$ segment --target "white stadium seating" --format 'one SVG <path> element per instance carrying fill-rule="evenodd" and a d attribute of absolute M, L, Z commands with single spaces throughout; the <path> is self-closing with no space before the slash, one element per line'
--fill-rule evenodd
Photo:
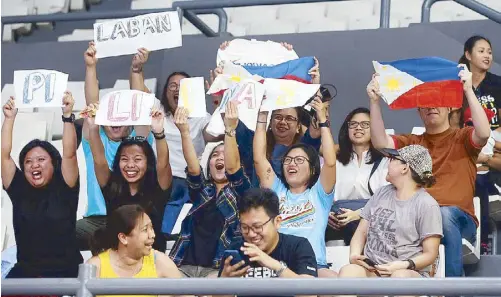
<path fill-rule="evenodd" d="M 379 28 L 380 0 L 351 0 L 349 1 L 329 1 L 314 3 L 228 8 L 224 8 L 228 15 L 228 31 L 235 36 L 294 33 L 372 29 Z M 44 14 L 85 9 L 85 0 L 12 0 L 2 2 L 2 16 Z M 452 1 L 439 1 L 432 6 L 430 18 L 432 22 L 442 22 L 485 19 L 486 18 L 459 4 Z M 421 16 L 421 7 L 424 0 L 391 0 L 390 27 L 406 27 L 412 23 L 420 22 Z M 132 0 L 130 8 L 133 10 L 163 8 L 170 8 L 175 0 Z M 59 36 L 58 41 L 93 40 L 93 28 L 79 28 L 68 34 Z M 33 29 L 30 24 L 6 25 L 3 35 L 3 41 L 14 41 L 14 34 L 28 34 Z M 201 34 L 202 33 L 184 18 L 182 26 L 183 35 Z M 218 18 L 214 15 L 199 15 L 213 30 L 218 31 Z M 496 10 L 501 11 L 501 0 L 478 0 L 482 3 Z M 89 0 L 89 4 L 96 4 L 101 0 Z"/>

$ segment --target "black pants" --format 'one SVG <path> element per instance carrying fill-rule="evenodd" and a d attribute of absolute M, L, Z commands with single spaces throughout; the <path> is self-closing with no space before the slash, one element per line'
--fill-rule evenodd
<path fill-rule="evenodd" d="M 78 220 L 76 223 L 76 231 L 77 241 L 78 247 L 80 251 L 90 250 L 90 242 L 93 235 L 95 231 L 101 228 L 106 226 L 107 218 L 106 216 L 91 216 Z"/>
<path fill-rule="evenodd" d="M 485 174 L 477 174 L 476 180 L 475 191 L 475 196 L 479 197 L 480 201 L 480 222 L 481 232 L 480 236 L 481 240 L 481 243 L 488 243 L 488 236 L 490 232 L 489 215 L 489 195 L 498 194 L 498 191 L 494 184 L 490 178 L 490 173 Z"/>

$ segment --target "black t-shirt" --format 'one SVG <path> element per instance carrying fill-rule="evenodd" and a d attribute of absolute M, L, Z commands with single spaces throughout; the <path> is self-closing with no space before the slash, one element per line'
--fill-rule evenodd
<path fill-rule="evenodd" d="M 501 126 L 501 122 L 499 113 L 499 109 L 501 109 L 501 77 L 493 74 L 489 72 L 487 72 L 486 76 L 480 84 L 474 91 L 477 97 L 483 108 L 489 109 L 494 112 L 495 116 L 491 119 L 491 129 L 494 130 Z"/>
<path fill-rule="evenodd" d="M 314 277 L 318 277 L 317 270 L 317 263 L 314 251 L 307 239 L 301 237 L 279 233 L 279 241 L 276 247 L 269 256 L 278 261 L 283 261 L 287 265 L 289 269 L 299 275 L 310 275 Z M 248 271 L 245 277 L 248 278 L 274 278 L 278 277 L 275 272 L 266 267 L 262 267 L 256 263 L 251 263 L 251 267 Z M 233 244 L 230 249 L 240 251 L 240 247 L 244 244 L 242 242 Z M 220 274 L 224 267 L 224 258 L 220 270 Z M 242 258 L 246 258 L 241 251 Z M 272 297 L 276 296 L 268 296 Z"/>
<path fill-rule="evenodd" d="M 193 213 L 192 223 L 193 227 L 192 238 L 186 252 L 182 262 L 183 265 L 190 265 L 206 267 L 213 267 L 213 259 L 219 243 L 219 237 L 221 236 L 225 222 L 224 217 L 218 209 L 216 203 L 216 199 L 212 199 L 199 211 Z"/>
<path fill-rule="evenodd" d="M 162 224 L 165 208 L 171 196 L 171 187 L 163 191 L 157 182 L 154 188 L 147 191 L 142 190 L 132 196 L 128 188 L 124 191 L 122 195 L 117 196 L 113 193 L 111 183 L 111 177 L 110 180 L 106 186 L 102 188 L 102 191 L 106 204 L 107 213 L 109 214 L 119 207 L 124 205 L 137 204 L 143 207 L 150 218 L 152 222 L 155 233 L 155 240 L 153 246 L 153 248 L 159 251 L 165 252 L 166 248 L 166 240 L 162 232 Z"/>
<path fill-rule="evenodd" d="M 43 277 L 47 275 L 59 274 L 68 277 L 76 277 L 78 265 L 84 261 L 77 246 L 75 229 L 79 195 L 79 181 L 72 189 L 67 185 L 62 176 L 60 170 L 55 171 L 53 178 L 47 186 L 39 189 L 35 188 L 27 181 L 23 172 L 16 167 L 16 172 L 9 188 L 5 189 L 11 199 L 13 207 L 13 224 L 17 248 L 17 263 L 30 275 Z"/>

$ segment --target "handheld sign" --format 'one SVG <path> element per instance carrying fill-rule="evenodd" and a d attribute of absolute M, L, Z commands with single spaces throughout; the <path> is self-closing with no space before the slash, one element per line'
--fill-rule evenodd
<path fill-rule="evenodd" d="M 178 106 L 188 109 L 190 118 L 203 117 L 207 115 L 205 98 L 204 77 L 194 77 L 192 78 L 187 78 L 181 79 L 180 83 L 179 96 Z"/>
<path fill-rule="evenodd" d="M 318 84 L 304 84 L 293 80 L 275 79 L 265 79 L 264 85 L 266 98 L 263 102 L 261 109 L 263 111 L 272 111 L 278 109 L 290 108 L 304 105 L 318 90 L 321 86 Z"/>
<path fill-rule="evenodd" d="M 242 39 L 233 39 L 225 49 L 219 49 L 217 53 L 217 66 L 222 61 L 230 61 L 235 64 L 249 66 L 272 66 L 295 59 L 298 59 L 298 56 L 294 50 L 289 50 L 279 43 L 271 41 L 258 41 L 254 39 L 250 40 Z"/>
<path fill-rule="evenodd" d="M 179 17 L 177 12 L 167 12 L 147 14 L 129 18 L 115 20 L 94 24 L 94 40 L 98 58 L 124 55 L 131 54 L 135 54 L 139 48 L 143 47 L 151 51 L 162 49 L 180 47 L 182 44 L 182 38 Z"/>
<path fill-rule="evenodd" d="M 52 70 L 23 70 L 14 72 L 14 83 L 16 106 L 20 108 L 49 107 L 62 107 L 62 99 L 66 90 L 68 81 L 68 74 Z"/>
<path fill-rule="evenodd" d="M 150 113 L 154 103 L 155 98 L 154 95 L 134 90 L 122 90 L 120 91 L 111 92 L 103 96 L 99 104 L 99 108 L 96 113 L 96 117 L 95 121 L 97 125 L 112 126 L 150 125 L 152 121 Z"/>

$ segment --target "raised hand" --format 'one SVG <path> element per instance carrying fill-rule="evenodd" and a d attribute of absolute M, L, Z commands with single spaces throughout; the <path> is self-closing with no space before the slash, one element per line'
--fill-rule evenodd
<path fill-rule="evenodd" d="M 15 118 L 17 114 L 18 110 L 15 106 L 15 102 L 14 97 L 11 96 L 9 100 L 7 102 L 3 107 L 3 112 L 6 119 L 15 119 Z"/>
<path fill-rule="evenodd" d="M 189 134 L 188 114 L 188 110 L 186 108 L 182 107 L 178 107 L 175 112 L 174 117 L 174 122 L 175 124 L 178 128 L 181 133 L 182 134 L 187 133 Z"/>
<path fill-rule="evenodd" d="M 71 116 L 75 102 L 71 92 L 70 91 L 66 91 L 64 92 L 63 101 L 63 105 L 62 110 L 63 116 L 67 118 L 67 117 Z"/>
<path fill-rule="evenodd" d="M 320 84 L 320 77 L 319 62 L 317 58 L 315 56 L 314 58 L 315 63 L 314 66 L 309 70 L 308 75 L 309 73 L 312 79 L 311 83 L 312 82 L 314 84 Z"/>
<path fill-rule="evenodd" d="M 92 103 L 87 106 L 80 112 L 80 116 L 81 118 L 85 118 L 85 120 L 89 126 L 89 127 L 93 127 L 98 125 L 95 125 L 95 119 L 96 113 L 99 107 L 97 103 Z"/>
<path fill-rule="evenodd" d="M 275 271 L 279 270 L 281 266 L 280 262 L 270 256 L 253 244 L 252 243 L 244 242 L 244 246 L 240 248 L 244 253 L 245 255 L 249 257 L 249 261 L 258 263 L 261 266 L 266 267 L 270 269 Z"/>
<path fill-rule="evenodd" d="M 96 56 L 96 50 L 95 45 L 93 41 L 91 41 L 90 43 L 89 41 L 89 46 L 87 50 L 85 51 L 84 56 L 84 60 L 87 67 L 92 67 L 96 66 L 98 58 Z"/>
<path fill-rule="evenodd" d="M 139 48 L 138 51 L 139 52 L 135 54 L 132 61 L 132 70 L 135 72 L 141 72 L 145 63 L 148 61 L 149 55 L 149 51 L 145 48 Z"/>
<path fill-rule="evenodd" d="M 230 101 L 226 106 L 225 114 L 224 116 L 224 120 L 225 128 L 228 130 L 235 130 L 238 124 L 238 107 L 236 103 L 232 101 Z"/>
<path fill-rule="evenodd" d="M 327 119 L 327 112 L 326 103 L 325 105 L 317 95 L 314 100 L 310 103 L 310 106 L 314 109 L 316 113 L 317 119 L 319 122 L 320 123 L 324 123 Z"/>
<path fill-rule="evenodd" d="M 162 133 L 163 130 L 164 132 L 164 114 L 162 110 L 157 108 L 153 108 L 150 114 L 151 114 L 152 120 L 151 128 L 153 133 Z"/>
<path fill-rule="evenodd" d="M 221 43 L 220 47 L 218 47 L 222 50 L 224 50 L 229 46 L 230 42 L 231 41 L 223 41 L 225 42 Z"/>
<path fill-rule="evenodd" d="M 215 79 L 218 75 L 222 74 L 223 69 L 219 66 L 213 70 L 210 70 L 209 73 L 209 81 L 207 80 L 205 80 L 205 87 L 207 91 L 209 90 Z M 220 104 L 222 97 L 221 95 L 217 95 L 213 94 L 212 96 L 211 94 L 212 100 L 214 105 L 217 106 Z"/>
<path fill-rule="evenodd" d="M 225 259 L 224 263 L 224 267 L 221 273 L 221 277 L 241 277 L 245 275 L 250 267 L 249 266 L 245 266 L 245 261 L 239 261 L 241 262 L 234 264 L 236 265 L 231 265 L 231 261 L 234 257 L 230 256 Z"/>
<path fill-rule="evenodd" d="M 460 71 L 458 75 L 463 85 L 463 89 L 465 92 L 472 89 L 472 74 L 469 70 L 465 64 L 459 64 L 458 67 L 462 67 L 464 69 Z"/>
<path fill-rule="evenodd" d="M 371 101 L 374 103 L 378 102 L 381 97 L 380 87 L 376 77 L 380 75 L 376 73 L 373 75 L 371 80 L 367 86 L 367 93 Z"/>
<path fill-rule="evenodd" d="M 291 44 L 284 42 L 280 42 L 280 44 L 288 50 L 291 51 L 293 50 L 293 46 Z"/>

